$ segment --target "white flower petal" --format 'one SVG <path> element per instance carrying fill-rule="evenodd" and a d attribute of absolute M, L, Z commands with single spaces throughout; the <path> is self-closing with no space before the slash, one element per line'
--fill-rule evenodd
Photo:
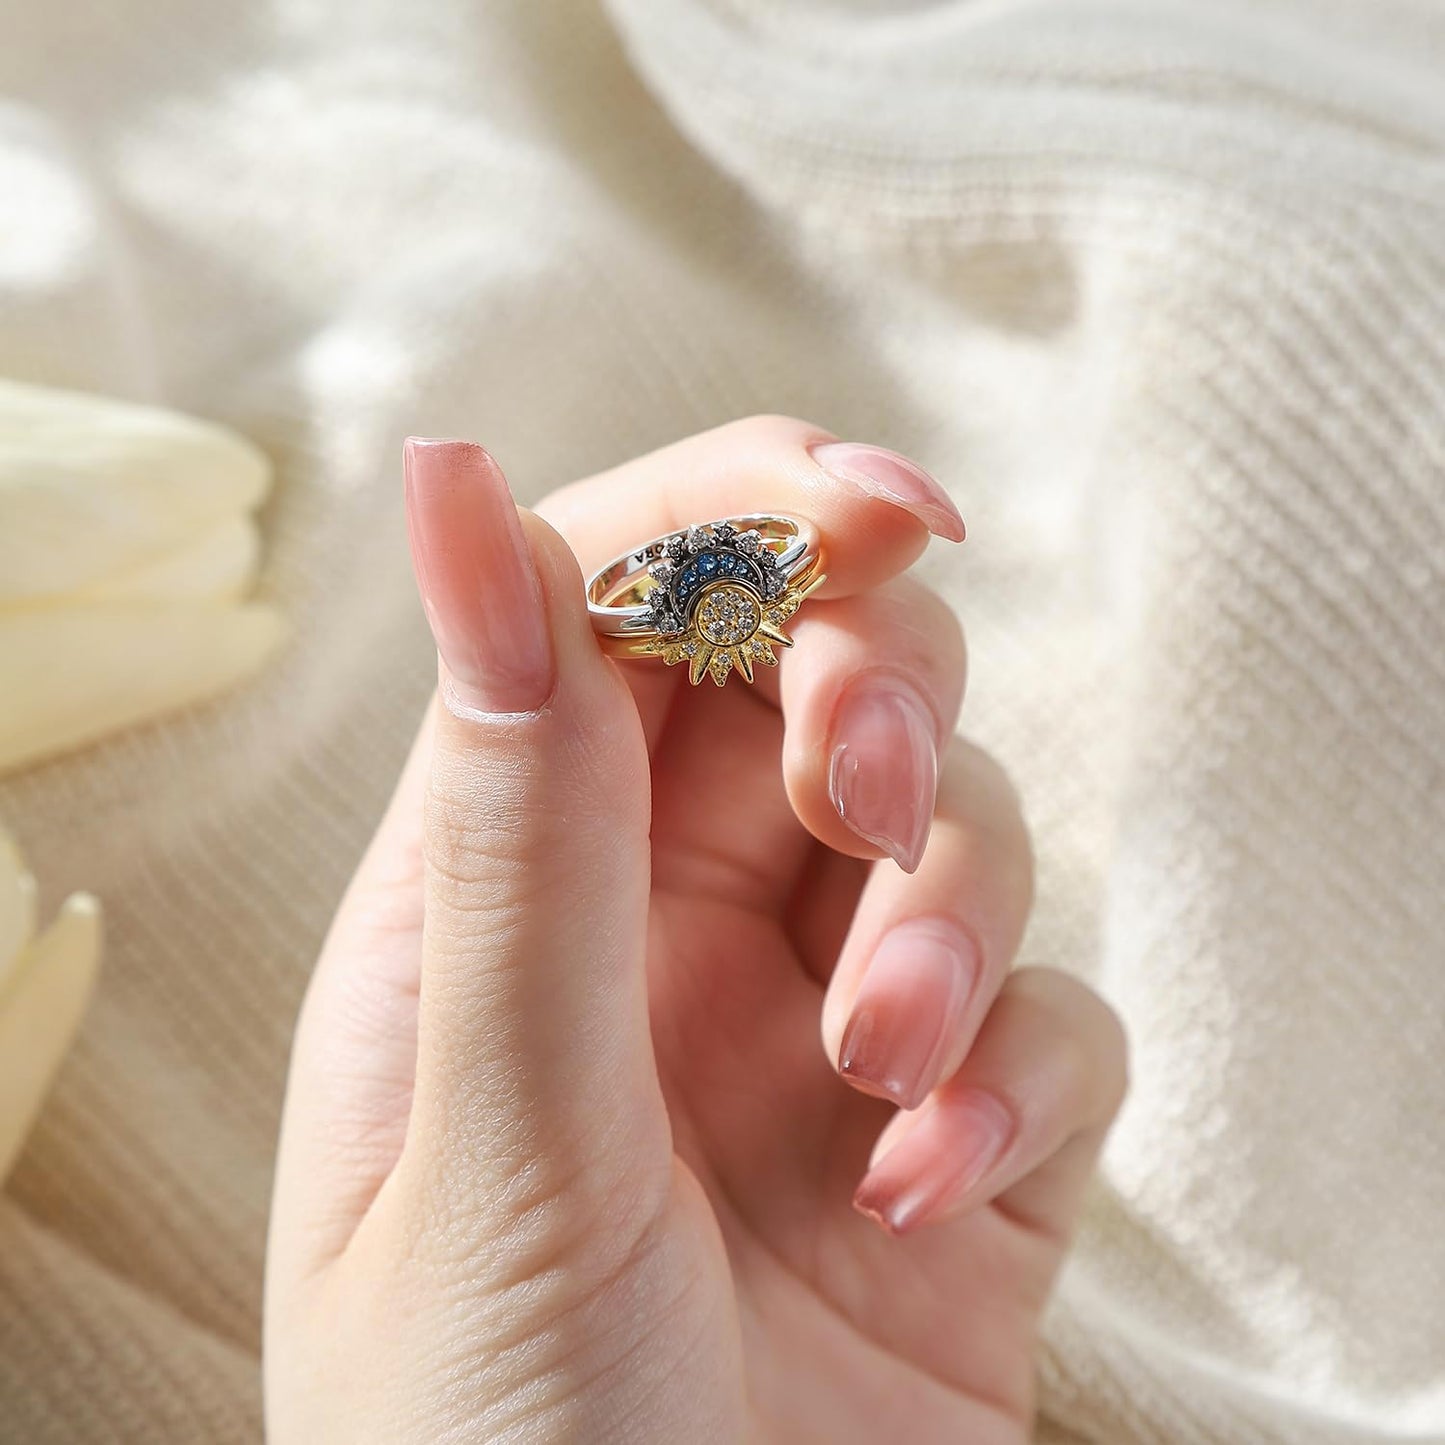
<path fill-rule="evenodd" d="M 0 990 L 0 1180 L 5 1176 L 24 1142 L 79 1023 L 94 983 L 100 958 L 101 928 L 99 905 L 90 895 L 77 894 L 68 899 L 52 926 L 26 948 Z"/>
<path fill-rule="evenodd" d="M 254 509 L 270 488 L 271 466 L 259 448 L 225 428 L 171 411 L 0 380 L 0 606 L 66 594 L 156 563 L 229 517 Z"/>
<path fill-rule="evenodd" d="M 5 707 L 0 712 L 0 772 L 86 743 L 135 722 L 215 695 L 258 669 L 282 640 L 284 627 L 275 611 L 259 605 L 122 605 L 109 603 L 92 607 L 40 608 L 0 615 L 0 678 L 6 679 Z"/>
<path fill-rule="evenodd" d="M 127 602 L 164 602 L 179 601 L 214 602 L 239 600 L 252 587 L 260 560 L 260 537 L 255 523 L 250 517 L 236 515 L 151 564 L 67 597 L 66 602 L 122 601 Z"/>
<path fill-rule="evenodd" d="M 0 827 L 0 997 L 4 993 L 7 981 L 16 967 L 22 951 L 33 937 L 36 925 L 37 889 L 35 879 L 28 869 L 15 841 L 4 829 Z"/>

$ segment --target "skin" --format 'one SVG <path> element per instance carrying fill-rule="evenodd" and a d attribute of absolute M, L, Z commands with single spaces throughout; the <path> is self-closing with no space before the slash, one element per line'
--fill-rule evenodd
<path fill-rule="evenodd" d="M 962 634 L 945 606 L 902 574 L 929 539 L 956 531 L 936 491 L 881 463 L 871 486 L 867 448 L 829 472 L 811 454 L 828 436 L 789 418 L 755 418 L 702 435 L 556 494 L 519 521 L 494 462 L 466 444 L 414 444 L 408 454 L 414 554 L 442 659 L 440 691 L 382 824 L 336 916 L 298 1024 L 281 1144 L 268 1262 L 265 1357 L 269 1438 L 275 1442 L 536 1441 L 1025 1442 L 1031 1430 L 1037 1326 L 1125 1080 L 1123 1034 L 1110 1010 L 1075 979 L 1044 968 L 1009 971 L 1031 906 L 1031 851 L 1015 794 L 996 763 L 952 734 L 965 680 Z M 582 574 L 640 539 L 703 518 L 759 509 L 811 516 L 826 539 L 829 582 L 789 624 L 797 646 L 755 685 L 689 688 L 681 669 L 604 658 L 584 615 Z M 867 830 L 839 813 L 838 749 L 873 792 Z"/>

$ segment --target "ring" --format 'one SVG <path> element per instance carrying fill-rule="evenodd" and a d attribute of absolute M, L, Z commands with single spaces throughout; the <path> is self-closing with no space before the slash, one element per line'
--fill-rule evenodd
<path fill-rule="evenodd" d="M 669 666 L 687 662 L 690 683 L 697 686 L 706 675 L 721 687 L 735 669 L 751 683 L 756 665 L 777 665 L 777 649 L 793 646 L 782 626 L 825 579 L 822 550 L 816 528 L 810 522 L 781 515 L 761 514 L 731 518 L 667 533 L 611 561 L 591 577 L 587 590 L 589 616 L 601 644 L 611 656 L 660 658 Z"/>

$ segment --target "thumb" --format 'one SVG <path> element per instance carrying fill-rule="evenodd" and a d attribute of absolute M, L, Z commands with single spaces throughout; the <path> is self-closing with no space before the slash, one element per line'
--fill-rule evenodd
<path fill-rule="evenodd" d="M 511 1218 L 583 1180 L 605 1192 L 671 1165 L 667 1126 L 651 1052 L 644 967 L 649 887 L 650 766 L 631 692 L 592 636 L 576 561 L 562 539 L 536 517 L 518 512 L 499 467 L 482 447 L 462 442 L 411 439 L 405 449 L 407 510 L 414 566 L 442 663 L 425 825 L 426 882 L 415 1097 L 402 1163 L 467 1201 L 469 1217 Z"/>

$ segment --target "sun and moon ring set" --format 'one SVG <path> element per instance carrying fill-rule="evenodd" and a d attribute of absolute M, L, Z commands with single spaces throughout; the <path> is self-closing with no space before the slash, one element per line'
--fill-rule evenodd
<path fill-rule="evenodd" d="M 779 649 L 793 645 L 783 626 L 825 578 L 819 537 L 812 523 L 786 516 L 766 514 L 736 517 L 669 532 L 611 561 L 590 579 L 587 592 L 590 619 L 604 651 L 618 657 L 659 658 L 669 666 L 687 664 L 689 681 L 696 686 L 706 677 L 722 687 L 735 670 L 751 683 L 756 665 L 776 666 Z"/>

